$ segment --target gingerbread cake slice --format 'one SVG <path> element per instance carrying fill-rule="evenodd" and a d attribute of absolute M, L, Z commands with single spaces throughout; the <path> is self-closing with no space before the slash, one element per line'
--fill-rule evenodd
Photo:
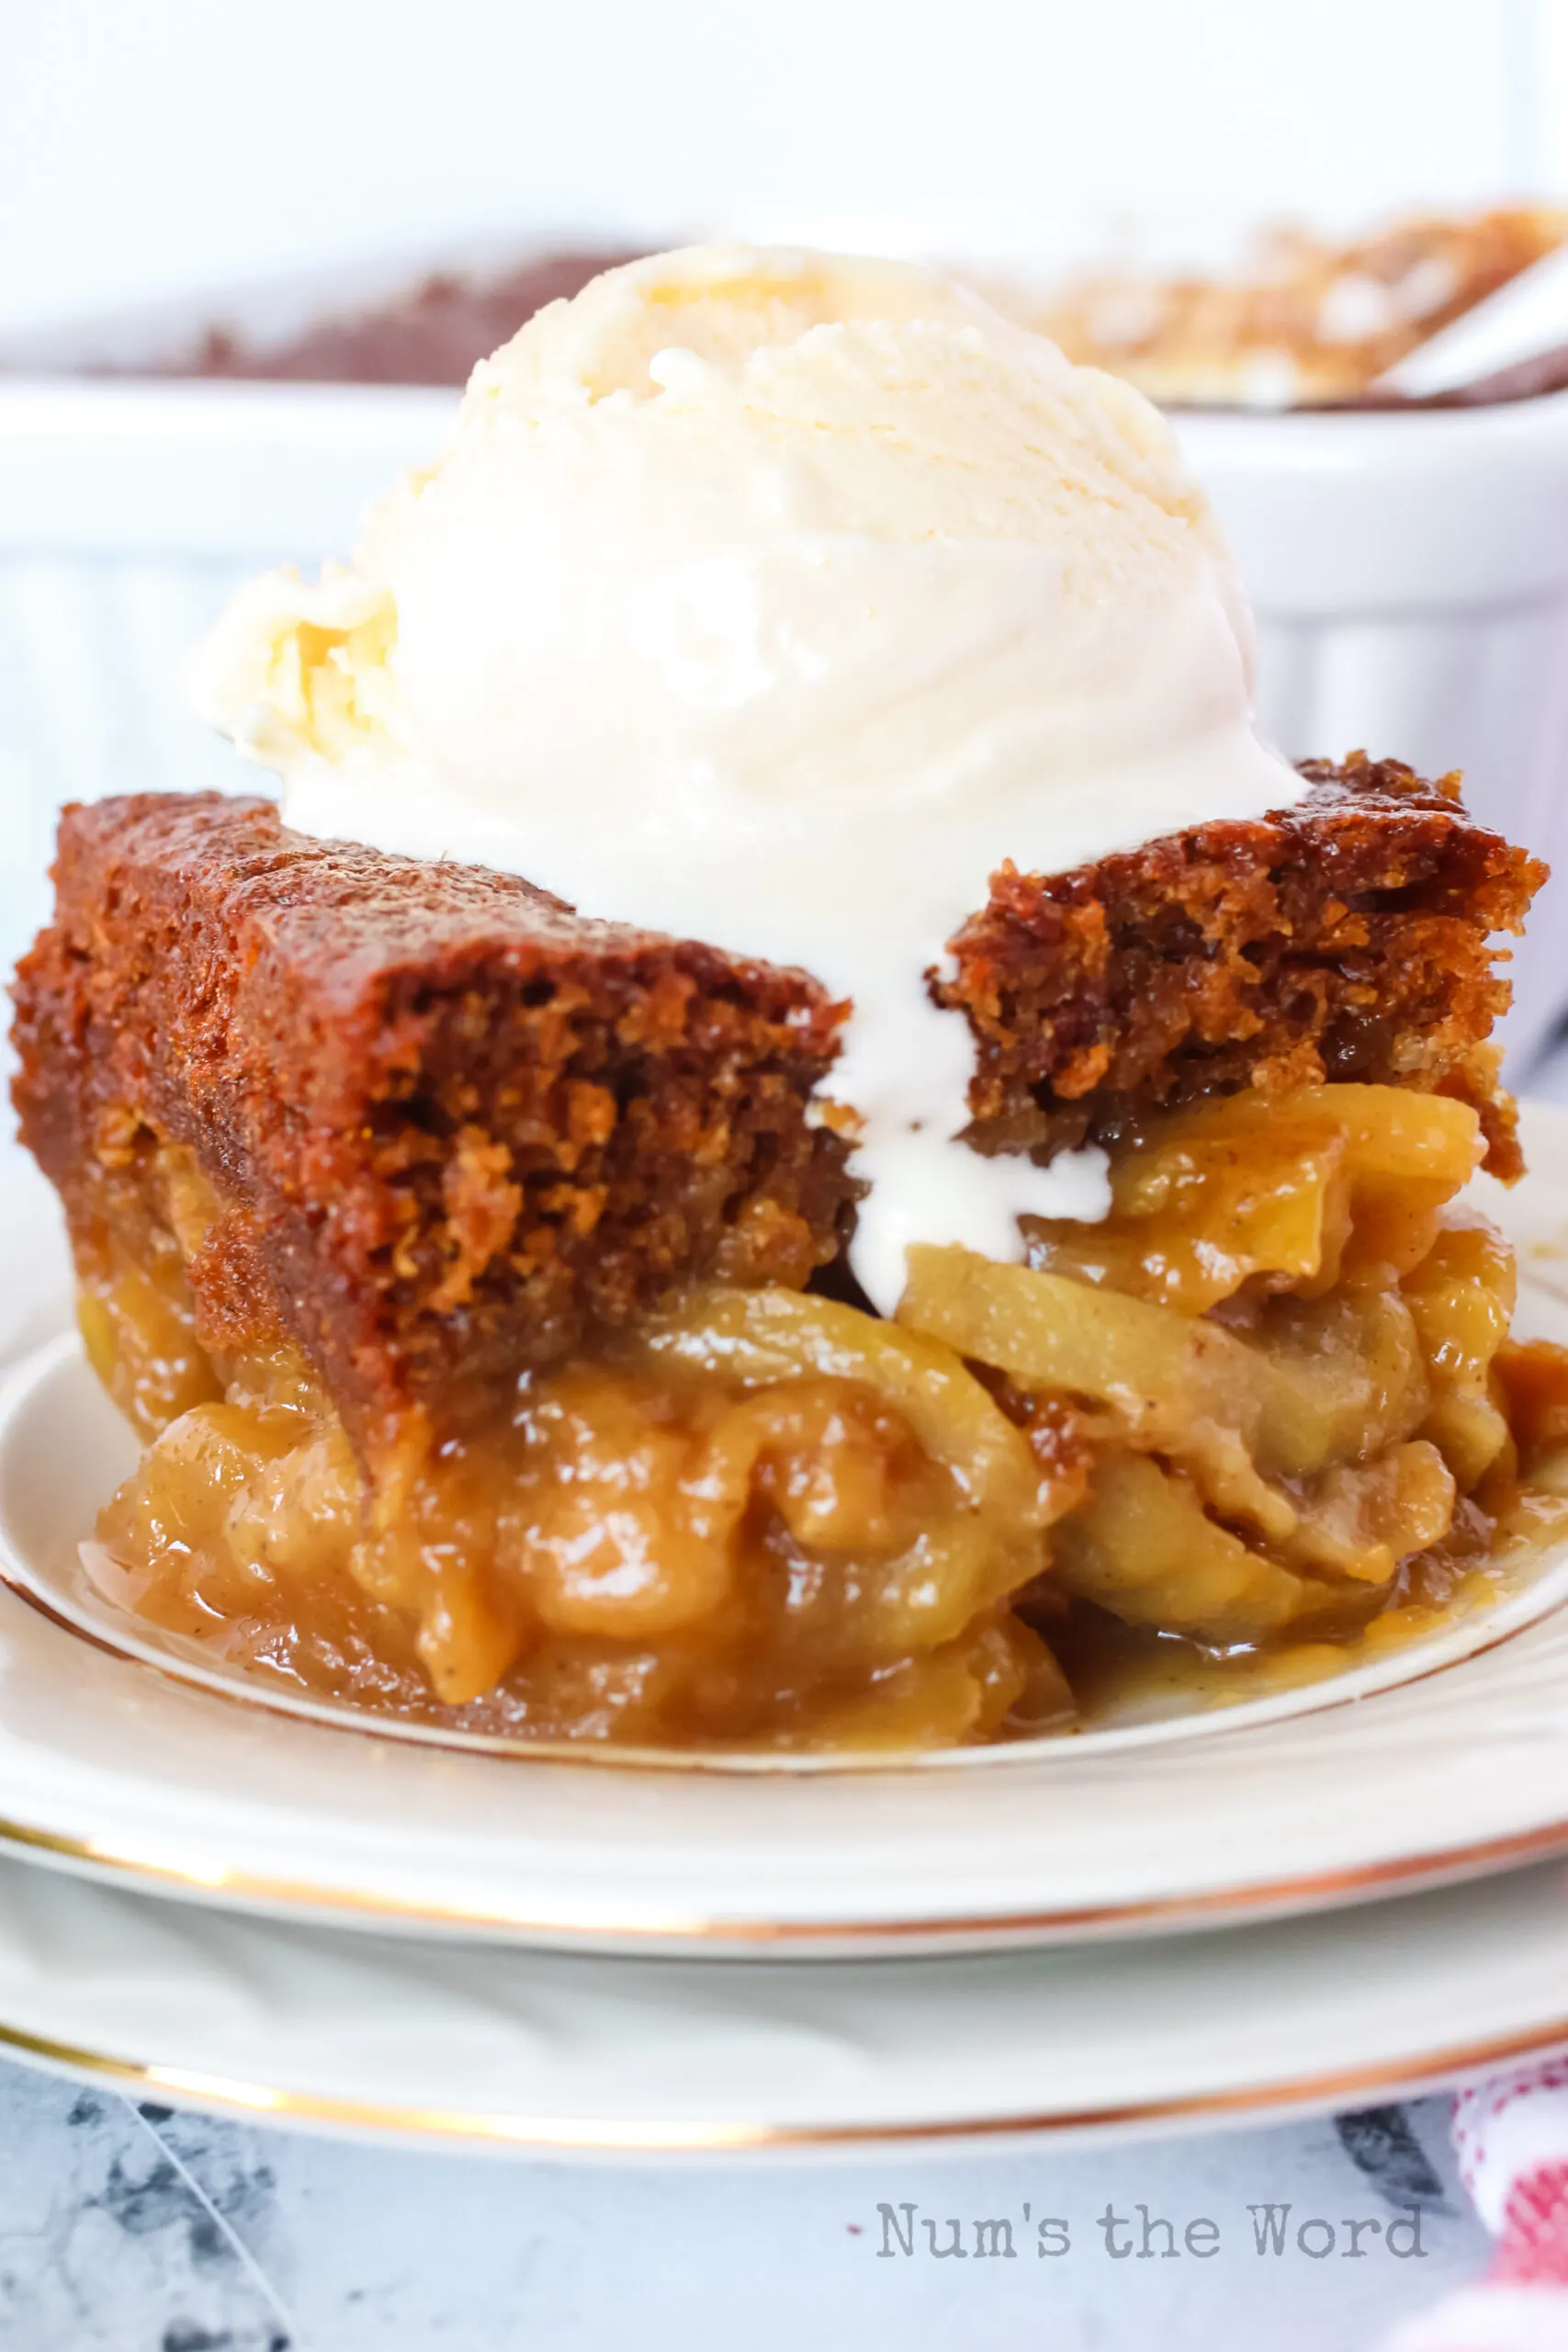
<path fill-rule="evenodd" d="M 1055 876 L 1001 871 L 987 904 L 953 941 L 953 973 L 936 984 L 940 1001 L 966 1013 L 977 1041 L 977 1070 L 969 1094 L 975 1138 L 982 1149 L 1063 1147 L 1117 1138 L 1149 1114 L 1214 1094 L 1341 1080 L 1402 1086 L 1453 1096 L 1477 1109 L 1487 1142 L 1487 1168 L 1506 1180 L 1520 1170 L 1513 1102 L 1498 1083 L 1498 1052 L 1487 1040 L 1510 1001 L 1496 935 L 1519 933 L 1546 867 L 1466 814 L 1457 775 L 1429 783 L 1401 763 L 1357 754 L 1344 763 L 1303 763 L 1311 788 L 1299 805 L 1257 822 L 1211 822 Z"/>
<path fill-rule="evenodd" d="M 841 1012 L 809 978 L 577 916 L 549 895 L 490 869 L 414 863 L 289 834 L 263 800 L 148 796 L 68 808 L 60 830 L 55 919 L 20 967 L 16 988 L 21 1133 L 64 1197 L 78 1249 L 94 1256 L 132 1192 L 140 1216 L 202 1227 L 185 1257 L 204 1339 L 223 1351 L 287 1340 L 302 1351 L 364 1447 L 375 1451 L 414 1403 L 455 1422 L 495 1384 L 570 1353 L 594 1327 L 622 1325 L 679 1284 L 705 1276 L 800 1283 L 834 1253 L 852 1191 L 843 1143 L 807 1110 L 831 1061 Z"/>

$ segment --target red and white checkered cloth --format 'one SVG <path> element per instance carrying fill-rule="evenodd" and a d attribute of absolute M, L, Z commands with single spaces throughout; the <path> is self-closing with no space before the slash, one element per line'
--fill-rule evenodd
<path fill-rule="evenodd" d="M 1492 2078 L 1458 2095 L 1452 2130 L 1462 2179 L 1483 2222 L 1498 2241 L 1493 2263 L 1482 2279 L 1394 2335 L 1387 2352 L 1568 2352 L 1568 2056 Z"/>

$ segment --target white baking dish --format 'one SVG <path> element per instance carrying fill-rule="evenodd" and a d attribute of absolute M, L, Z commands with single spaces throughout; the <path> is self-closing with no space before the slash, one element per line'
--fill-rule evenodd
<path fill-rule="evenodd" d="M 1258 617 L 1258 701 L 1267 728 L 1292 756 L 1337 755 L 1357 747 L 1400 758 L 1429 775 L 1462 768 L 1469 807 L 1559 869 L 1537 903 L 1529 941 L 1514 945 L 1515 1009 L 1506 1031 L 1517 1075 L 1568 1010 L 1568 393 L 1495 407 L 1413 413 L 1191 414 L 1178 428 L 1194 469 L 1209 488 L 1247 580 Z"/>
<path fill-rule="evenodd" d="M 1237 549 L 1259 614 L 1259 705 L 1268 729 L 1292 756 L 1337 755 L 1359 745 L 1435 773 L 1463 767 L 1472 808 L 1562 867 L 1514 967 L 1517 1001 L 1507 1033 L 1517 1075 L 1568 1010 L 1568 394 L 1506 407 L 1417 414 L 1194 414 L 1179 430 Z M 359 511 L 399 467 L 427 457 L 440 438 L 456 396 L 412 390 L 16 379 L 0 382 L 0 786 L 7 816 L 0 873 L 0 959 L 8 962 L 41 913 L 48 841 L 60 801 L 116 790 L 233 784 L 233 760 L 184 712 L 178 682 L 183 655 L 238 578 L 279 560 L 307 564 L 350 545 Z"/>

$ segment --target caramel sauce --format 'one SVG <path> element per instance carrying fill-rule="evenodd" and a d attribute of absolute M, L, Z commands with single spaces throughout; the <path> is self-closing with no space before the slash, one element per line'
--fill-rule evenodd
<path fill-rule="evenodd" d="M 1127 1728 L 1267 1699 L 1382 1662 L 1512 1596 L 1531 1577 L 1540 1549 L 1568 1532 L 1568 1496 L 1520 1490 L 1495 1531 L 1484 1521 L 1474 1532 L 1480 1548 L 1467 1560 L 1462 1537 L 1406 1563 L 1394 1588 L 1360 1626 L 1346 1625 L 1337 1635 L 1214 1648 L 1174 1634 L 1127 1625 L 1108 1612 L 1083 1603 L 1041 1624 L 1069 1679 L 1083 1730 Z"/>
<path fill-rule="evenodd" d="M 1112 1215 L 1101 1227 L 1035 1227 L 1029 1267 L 996 1268 L 955 1251 L 916 1252 L 897 1323 L 798 1292 L 708 1289 L 562 1371 L 528 1375 L 435 1430 L 419 1409 L 379 1457 L 361 1456 L 304 1361 L 286 1344 L 209 1351 L 184 1271 L 221 1207 L 182 1153 L 150 1146 L 130 1170 L 107 1170 L 75 1234 L 86 1346 L 109 1391 L 151 1443 L 98 1521 L 91 1572 L 117 1602 L 260 1676 L 300 1691 L 460 1729 L 649 1745 L 900 1748 L 1012 1737 L 1232 1702 L 1369 1662 L 1505 1589 L 1511 1557 L 1568 1507 L 1520 1483 L 1568 1430 L 1568 1360 L 1506 1342 L 1513 1258 L 1491 1229 L 1450 1205 L 1474 1162 L 1474 1114 L 1461 1103 L 1349 1085 L 1202 1104 L 1125 1142 L 1114 1158 Z"/>
<path fill-rule="evenodd" d="M 993 1608 L 923 1648 L 918 1593 L 904 1602 L 893 1575 L 960 1504 L 897 1417 L 858 1383 L 811 1376 L 750 1393 L 719 1380 L 656 1382 L 604 1364 L 522 1385 L 506 1423 L 447 1443 L 371 1501 L 340 1423 L 294 1358 L 237 1363 L 221 1399 L 195 1406 L 173 1423 L 99 1519 L 97 1578 L 113 1598 L 152 1621 L 300 1690 L 471 1729 L 637 1742 L 943 1743 L 993 1734 L 1020 1708 L 1034 1721 L 1066 1717 L 1071 1704 L 1043 1643 L 1021 1621 Z"/>

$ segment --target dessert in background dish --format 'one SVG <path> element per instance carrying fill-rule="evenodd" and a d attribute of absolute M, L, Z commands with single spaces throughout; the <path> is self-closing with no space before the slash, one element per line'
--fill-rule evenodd
<path fill-rule="evenodd" d="M 1568 231 L 1568 213 L 1556 207 L 1498 208 L 1472 217 L 1416 216 L 1367 238 L 1335 243 L 1299 231 L 1280 231 L 1263 241 L 1251 267 L 1231 277 L 1165 275 L 1134 269 L 1094 271 L 1028 305 L 1007 299 L 1077 360 L 1114 370 L 1164 406 L 1287 406 L 1364 402 L 1369 395 L 1406 406 L 1395 394 L 1374 395 L 1377 379 L 1422 344 L 1560 245 Z M 1519 397 L 1568 384 L 1568 356 L 1558 351 L 1494 384 L 1442 399 Z"/>
<path fill-rule="evenodd" d="M 330 315 L 285 338 L 265 343 L 230 328 L 211 327 L 175 371 L 198 378 L 327 383 L 454 386 L 463 384 L 475 365 L 548 302 L 575 295 L 593 276 L 631 257 L 627 252 L 567 250 L 540 255 L 495 273 L 443 271 L 432 274 L 392 300 Z"/>
<path fill-rule="evenodd" d="M 973 274 L 997 309 L 1053 339 L 1075 360 L 1124 376 L 1157 403 L 1172 407 L 1432 406 L 1524 398 L 1568 386 L 1568 352 L 1554 349 L 1472 385 L 1418 399 L 1377 387 L 1382 374 L 1562 243 L 1568 228 L 1568 210 L 1539 205 L 1493 209 L 1475 215 L 1416 214 L 1368 237 L 1335 242 L 1292 227 L 1259 238 L 1249 265 L 1230 275 L 1172 274 L 1132 266 L 1094 267 L 1034 293 L 981 269 Z M 540 254 L 501 269 L 443 269 L 377 302 L 334 309 L 295 333 L 268 338 L 214 324 L 192 346 L 153 364 L 151 372 L 199 378 L 368 385 L 464 385 L 475 366 L 551 301 L 574 296 L 596 276 L 634 257 L 630 252 L 565 249 Z"/>
<path fill-rule="evenodd" d="M 640 261 L 544 311 L 474 375 L 446 451 L 372 514 L 352 563 L 243 591 L 193 670 L 197 704 L 281 782 L 281 802 L 146 796 L 66 812 L 53 919 L 17 976 L 22 1125 L 67 1204 L 91 1357 L 148 1443 L 86 1553 L 96 1580 L 133 1610 L 309 1690 L 477 1728 L 637 1744 L 900 1747 L 1062 1730 L 1139 1673 L 1306 1671 L 1418 1632 L 1559 1508 L 1528 1482 L 1568 1430 L 1563 1360 L 1509 1341 L 1510 1253 L 1456 1198 L 1474 1168 L 1520 1165 L 1488 1031 L 1506 1001 L 1491 939 L 1518 927 L 1542 869 L 1396 762 L 1287 766 L 1251 728 L 1248 608 L 1204 503 L 1147 402 L 923 270 L 829 256 L 718 247 Z"/>

